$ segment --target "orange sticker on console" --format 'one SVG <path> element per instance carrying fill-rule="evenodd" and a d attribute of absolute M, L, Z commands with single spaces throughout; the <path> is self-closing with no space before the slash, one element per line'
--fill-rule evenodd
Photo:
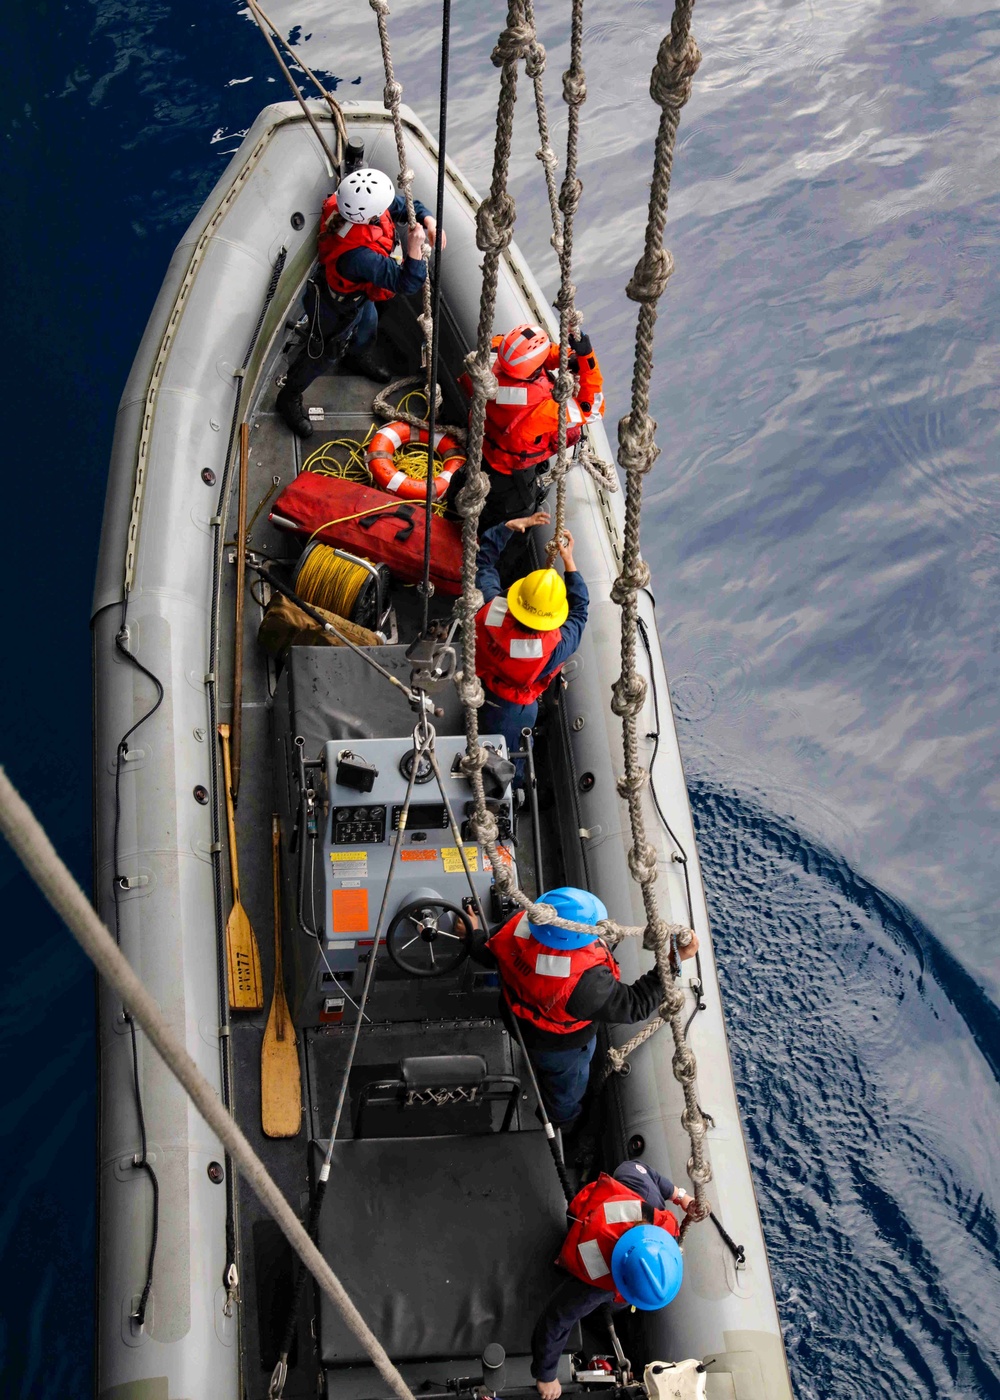
<path fill-rule="evenodd" d="M 403 848 L 400 854 L 401 861 L 436 861 L 438 857 L 438 850 L 434 848 L 413 847 Z"/>
<path fill-rule="evenodd" d="M 332 892 L 332 918 L 333 932 L 339 934 L 368 932 L 368 889 L 339 889 Z"/>

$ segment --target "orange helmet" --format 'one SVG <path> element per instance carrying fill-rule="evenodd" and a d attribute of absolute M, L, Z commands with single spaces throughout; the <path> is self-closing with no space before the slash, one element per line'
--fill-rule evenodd
<path fill-rule="evenodd" d="M 498 367 L 509 376 L 518 379 L 528 379 L 543 366 L 551 348 L 551 342 L 546 331 L 533 323 L 522 323 L 510 330 L 500 341 L 497 353 Z"/>

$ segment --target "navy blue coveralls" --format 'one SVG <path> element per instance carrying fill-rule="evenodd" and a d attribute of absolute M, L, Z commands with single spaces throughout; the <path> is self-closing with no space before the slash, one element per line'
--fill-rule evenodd
<path fill-rule="evenodd" d="M 587 622 L 589 603 L 589 594 L 586 583 L 578 571 L 564 575 L 570 614 L 561 628 L 561 639 L 551 655 L 540 679 L 550 678 L 577 650 Z M 509 751 L 518 751 L 522 747 L 521 730 L 526 727 L 533 728 L 537 718 L 538 701 L 525 705 L 519 705 L 495 695 L 487 687 L 479 724 L 482 733 L 501 733 L 506 739 Z M 480 539 L 477 561 L 476 585 L 481 591 L 486 604 L 505 591 L 501 584 L 498 569 L 500 555 L 515 534 L 504 524 L 499 524 L 485 532 Z M 518 773 L 522 771 L 523 764 L 518 763 Z"/>
<path fill-rule="evenodd" d="M 288 367 L 285 389 L 288 394 L 301 394 L 313 380 L 337 363 L 350 346 L 352 355 L 362 353 L 374 343 L 378 320 L 375 304 L 363 294 L 360 300 L 336 297 L 329 288 L 323 271 L 320 267 L 305 289 L 304 304 L 309 323 L 306 344 Z M 401 264 L 371 248 L 350 249 L 337 260 L 337 271 L 347 280 L 389 290 L 398 295 L 408 295 L 420 289 L 427 275 L 427 265 L 424 259 L 405 256 Z M 397 195 L 387 210 L 395 223 L 404 223 L 407 216 L 404 196 Z M 422 223 L 433 214 L 421 201 L 414 199 L 416 222 Z"/>
<path fill-rule="evenodd" d="M 559 1361 L 574 1326 L 605 1303 L 611 1303 L 614 1310 L 620 1311 L 626 1304 L 612 1302 L 613 1295 L 607 1290 L 589 1285 L 567 1273 L 555 1289 L 537 1322 L 532 1337 L 532 1356 L 531 1375 L 543 1382 L 556 1379 Z M 628 1160 L 619 1166 L 612 1175 L 617 1180 L 648 1202 L 654 1209 L 664 1209 L 670 1204 L 675 1188 L 671 1181 L 646 1164 Z"/>

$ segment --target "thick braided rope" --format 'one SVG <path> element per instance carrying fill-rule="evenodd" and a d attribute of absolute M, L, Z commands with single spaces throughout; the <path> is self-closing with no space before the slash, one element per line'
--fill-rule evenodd
<path fill-rule="evenodd" d="M 497 384 L 492 371 L 492 339 L 500 257 L 511 241 L 516 212 L 514 201 L 507 191 L 518 62 L 531 54 L 535 31 L 527 16 L 526 0 L 508 0 L 508 21 L 491 58 L 501 70 L 491 191 L 477 213 L 477 245 L 484 254 L 482 286 L 476 350 L 465 360 L 473 388 L 467 444 L 466 480 L 455 505 L 462 518 L 462 593 L 458 608 L 462 623 L 462 666 L 455 679 L 465 716 L 466 754 L 462 765 L 473 788 L 475 807 L 470 825 L 474 839 L 486 848 L 498 889 L 509 897 L 537 923 L 552 923 L 580 932 L 592 931 L 591 925 L 555 918 L 551 906 L 533 903 L 517 886 L 512 874 L 497 850 L 498 830 L 495 817 L 487 808 L 481 772 L 488 755 L 479 742 L 478 711 L 485 696 L 477 675 L 475 618 L 484 600 L 476 585 L 477 524 L 490 485 L 481 468 L 486 400 L 496 395 Z M 612 947 L 624 937 L 645 937 L 646 927 L 627 926 L 608 920 L 599 925 L 599 933 Z M 691 930 L 674 925 L 672 935 L 680 939 L 691 938 Z"/>
<path fill-rule="evenodd" d="M 562 219 L 559 207 L 556 177 L 557 157 L 550 138 L 547 108 L 544 92 L 543 77 L 546 64 L 546 52 L 544 46 L 535 38 L 525 62 L 525 72 L 532 79 L 537 117 L 540 143 L 536 156 L 543 166 L 553 230 L 551 245 L 559 257 L 562 245 Z M 533 28 L 535 24 L 532 0 L 525 0 L 525 18 Z"/>
<path fill-rule="evenodd" d="M 405 141 L 400 112 L 400 104 L 403 93 L 402 86 L 395 77 L 387 22 L 390 11 L 388 0 L 368 0 L 376 16 L 386 80 L 383 96 L 383 105 L 391 114 L 399 167 L 398 176 L 398 187 L 405 199 L 408 229 L 413 229 L 417 224 L 412 193 L 413 171 L 407 165 Z M 429 405 L 432 388 L 430 381 L 430 350 L 433 328 L 430 273 L 424 277 L 422 292 L 423 309 L 418 319 L 423 335 L 422 362 L 427 371 L 424 387 Z M 424 262 L 428 261 L 429 245 L 425 242 L 423 252 Z"/>
<path fill-rule="evenodd" d="M 588 96 L 582 60 L 583 0 L 573 0 L 571 25 L 570 66 L 563 76 L 563 96 L 568 110 L 567 150 L 565 171 L 559 197 L 559 206 L 562 217 L 562 235 L 559 249 L 560 287 L 557 299 L 560 321 L 559 346 L 559 365 L 552 392 L 558 406 L 556 462 L 548 473 L 556 488 L 553 535 L 547 548 L 547 563 L 553 564 L 565 526 L 566 498 L 566 474 L 571 464 L 567 448 L 568 402 L 574 391 L 573 377 L 569 370 L 569 336 L 579 332 L 582 319 L 575 305 L 576 288 L 572 281 L 573 240 L 575 217 L 582 194 L 582 183 L 577 176 L 579 133 L 579 109 Z"/>
<path fill-rule="evenodd" d="M 633 843 L 628 858 L 631 875 L 640 884 L 649 932 L 647 946 L 652 945 L 663 990 L 659 1015 L 621 1046 L 610 1050 L 606 1074 L 622 1067 L 632 1051 L 668 1022 L 674 1038 L 673 1073 L 682 1087 L 685 1103 L 682 1119 L 692 1145 L 687 1171 L 694 1185 L 696 1219 L 709 1213 L 703 1191 L 712 1174 L 704 1153 L 705 1122 L 696 1098 L 696 1060 L 684 1037 L 684 993 L 673 974 L 671 929 L 660 917 L 656 892 L 656 853 L 646 836 L 642 799 L 649 775 L 639 761 L 638 720 L 646 700 L 647 686 L 636 665 L 637 643 L 638 591 L 649 583 L 649 570 L 641 555 L 640 532 L 643 479 L 656 461 L 655 422 L 649 417 L 649 390 L 652 371 L 657 304 L 673 268 L 672 259 L 662 243 L 667 212 L 674 146 L 681 110 L 688 98 L 701 55 L 690 30 L 694 0 L 676 0 L 669 34 L 661 43 L 650 83 L 651 96 L 661 108 L 655 151 L 644 251 L 627 288 L 627 295 L 639 304 L 630 412 L 619 423 L 619 463 L 626 476 L 625 527 L 622 569 L 612 588 L 612 597 L 621 608 L 621 675 L 614 684 L 612 707 L 622 720 L 625 773 L 617 786 L 628 805 Z"/>

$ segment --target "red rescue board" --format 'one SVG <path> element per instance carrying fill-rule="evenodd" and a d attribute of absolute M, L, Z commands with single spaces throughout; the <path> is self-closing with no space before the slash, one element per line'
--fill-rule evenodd
<path fill-rule="evenodd" d="M 400 582 L 415 583 L 422 579 L 425 531 L 424 504 L 404 501 L 352 481 L 304 471 L 280 493 L 269 515 L 275 527 L 289 529 L 388 566 Z M 458 597 L 461 592 L 461 528 L 459 523 L 434 516 L 431 523 L 431 580 L 438 592 Z"/>

